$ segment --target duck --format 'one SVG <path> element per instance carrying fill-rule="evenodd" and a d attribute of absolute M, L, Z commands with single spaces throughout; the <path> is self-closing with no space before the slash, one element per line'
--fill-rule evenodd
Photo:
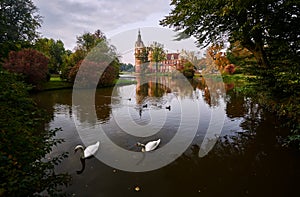
<path fill-rule="evenodd" d="M 171 110 L 171 106 L 169 105 L 164 108 L 168 109 L 170 111 Z"/>
<path fill-rule="evenodd" d="M 145 144 L 147 145 L 138 142 L 137 145 L 137 146 L 141 146 L 142 148 L 142 152 L 147 152 L 152 151 L 156 149 L 160 143 L 161 140 L 159 139 L 157 140 L 148 142 L 148 143 Z"/>

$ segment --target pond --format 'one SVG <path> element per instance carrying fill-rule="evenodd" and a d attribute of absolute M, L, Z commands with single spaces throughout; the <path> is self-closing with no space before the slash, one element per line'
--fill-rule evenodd
<path fill-rule="evenodd" d="M 125 196 L 293 196 L 299 193 L 297 188 L 300 175 L 300 160 L 299 153 L 284 147 L 283 139 L 288 132 L 273 115 L 264 110 L 250 98 L 246 98 L 231 91 L 235 84 L 224 84 L 220 78 L 202 78 L 188 82 L 185 78 L 173 78 L 165 76 L 137 77 L 136 84 L 91 90 L 78 89 L 74 90 L 61 90 L 41 92 L 33 96 L 39 106 L 46 109 L 53 117 L 47 126 L 51 129 L 62 128 L 57 134 L 56 138 L 62 138 L 66 141 L 54 148 L 49 157 L 69 151 L 69 156 L 56 168 L 57 172 L 66 172 L 72 175 L 72 183 L 65 191 L 75 196 L 100 196 L 104 197 Z M 81 162 L 79 152 L 74 153 L 74 147 L 79 144 L 86 146 L 100 141 L 100 146 L 94 157 L 86 159 L 84 169 Z M 145 143 L 161 138 L 159 146 L 151 152 L 142 152 L 136 142 Z"/>

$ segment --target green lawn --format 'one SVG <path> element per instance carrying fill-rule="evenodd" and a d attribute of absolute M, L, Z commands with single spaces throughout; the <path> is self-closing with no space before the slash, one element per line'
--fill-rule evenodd
<path fill-rule="evenodd" d="M 43 85 L 43 90 L 48 90 L 65 89 L 72 88 L 73 86 L 73 84 L 62 80 L 61 79 L 59 76 L 51 76 L 50 80 Z"/>

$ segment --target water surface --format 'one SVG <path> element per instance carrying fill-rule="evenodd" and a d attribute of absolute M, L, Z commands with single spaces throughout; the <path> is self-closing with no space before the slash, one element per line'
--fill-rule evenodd
<path fill-rule="evenodd" d="M 191 82 L 187 85 L 182 79 L 173 79 L 169 77 L 152 77 L 148 78 L 137 78 L 137 84 L 96 90 L 93 103 L 88 102 L 90 98 L 91 90 L 82 90 L 76 99 L 83 101 L 88 101 L 81 105 L 72 104 L 72 90 L 62 90 L 42 92 L 34 96 L 38 104 L 54 116 L 47 127 L 52 128 L 61 127 L 63 131 L 58 132 L 57 137 L 64 138 L 65 142 L 53 150 L 51 156 L 67 151 L 70 155 L 57 168 L 57 172 L 67 172 L 72 175 L 72 185 L 65 190 L 77 196 L 220 196 L 295 196 L 299 193 L 297 189 L 300 172 L 300 160 L 299 153 L 282 147 L 283 139 L 287 132 L 273 115 L 265 111 L 250 98 L 245 98 L 230 91 L 232 84 L 224 84 L 220 81 L 215 79 L 200 80 Z M 75 172 L 81 169 L 79 154 L 74 154 L 74 148 L 77 144 L 92 143 L 99 140 L 101 144 L 98 154 L 100 160 L 95 157 L 86 160 L 86 165 L 84 170 L 80 175 Z M 161 138 L 161 143 L 156 151 L 158 152 L 167 147 L 171 147 L 168 152 L 162 153 L 165 158 L 147 156 L 143 158 L 140 147 L 135 146 L 136 142 L 144 142 Z M 133 168 L 139 171 L 145 167 L 160 163 L 164 158 L 172 161 L 162 167 L 144 172 L 131 172 Z M 131 154 L 124 158 L 112 145 L 104 141 L 104 136 L 121 149 L 127 151 Z M 123 160 L 127 162 L 128 170 L 121 169 Z M 217 128 L 221 124 L 221 130 L 216 129 L 207 133 L 208 129 Z M 190 140 L 187 146 L 183 145 Z M 170 110 L 165 107 L 170 106 Z"/>

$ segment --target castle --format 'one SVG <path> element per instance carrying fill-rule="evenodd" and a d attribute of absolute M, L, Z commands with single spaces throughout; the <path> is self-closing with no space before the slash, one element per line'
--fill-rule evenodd
<path fill-rule="evenodd" d="M 146 47 L 143 42 L 141 37 L 141 33 L 139 29 L 138 34 L 137 40 L 135 43 L 135 54 L 134 52 L 135 58 L 135 69 L 136 73 L 140 73 L 165 72 L 171 72 L 175 70 L 179 70 L 183 69 L 183 66 L 186 61 L 185 60 L 181 58 L 180 53 L 165 53 L 165 59 L 161 62 L 158 63 L 158 70 L 156 70 L 155 64 L 156 64 L 153 60 L 153 51 L 150 47 Z"/>

